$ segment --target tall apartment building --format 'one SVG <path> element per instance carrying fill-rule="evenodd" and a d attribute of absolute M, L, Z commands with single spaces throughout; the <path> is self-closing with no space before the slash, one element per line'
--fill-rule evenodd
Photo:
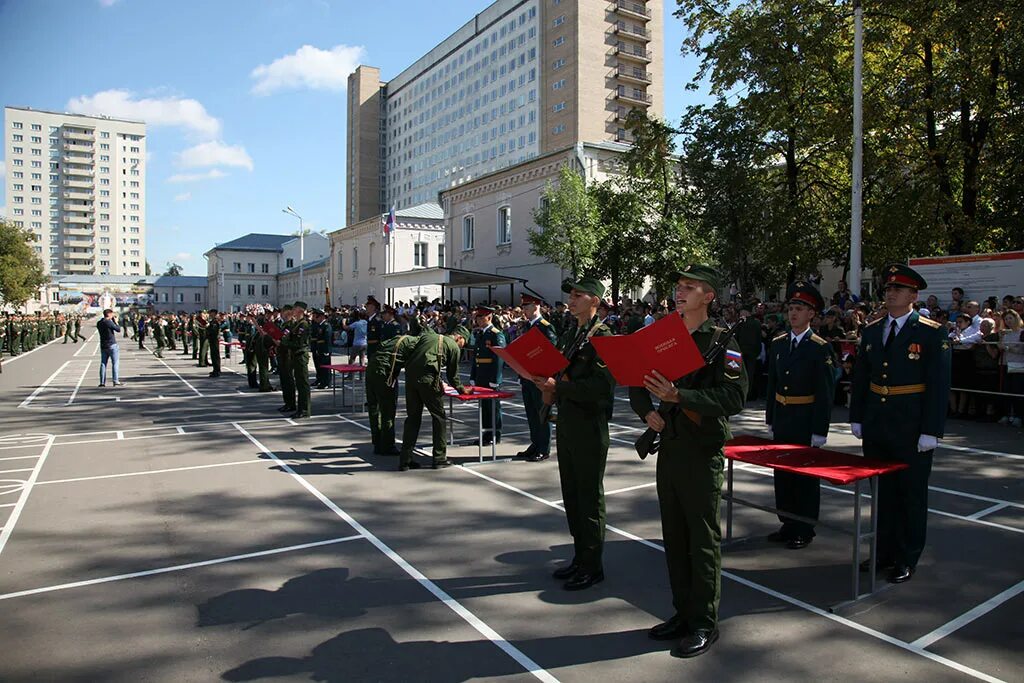
<path fill-rule="evenodd" d="M 23 107 L 5 107 L 4 146 L 7 166 L 6 181 L 7 218 L 22 227 L 29 228 L 36 238 L 35 249 L 49 275 L 90 275 L 141 276 L 145 274 L 146 198 L 146 130 L 143 122 L 42 111 Z"/>
<path fill-rule="evenodd" d="M 437 200 L 438 193 L 476 178 L 580 142 L 629 142 L 623 124 L 630 109 L 641 107 L 654 116 L 663 116 L 663 0 L 497 0 L 392 80 L 382 82 L 379 69 L 360 65 L 348 80 L 346 223 L 351 224 L 385 212 L 393 204 L 399 209 Z"/>

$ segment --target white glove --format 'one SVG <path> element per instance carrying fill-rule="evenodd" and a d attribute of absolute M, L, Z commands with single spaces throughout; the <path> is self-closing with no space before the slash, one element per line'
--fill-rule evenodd
<path fill-rule="evenodd" d="M 825 445 L 827 441 L 827 436 L 813 434 L 812 436 L 811 443 L 812 447 L 819 448 Z"/>
<path fill-rule="evenodd" d="M 935 436 L 923 434 L 919 436 L 917 448 L 918 452 L 925 452 L 933 450 L 937 447 L 938 440 Z"/>
<path fill-rule="evenodd" d="M 851 423 L 851 430 L 854 436 L 858 439 L 862 439 L 862 427 L 861 423 Z"/>

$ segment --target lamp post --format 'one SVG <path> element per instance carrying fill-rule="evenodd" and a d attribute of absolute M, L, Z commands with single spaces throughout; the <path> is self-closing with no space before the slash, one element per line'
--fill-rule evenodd
<path fill-rule="evenodd" d="M 862 231 L 863 149 L 862 71 L 863 57 L 863 9 L 861 0 L 853 0 L 855 27 L 853 77 L 853 135 L 852 168 L 851 224 L 850 245 L 850 272 L 848 280 L 854 283 L 852 289 L 854 295 L 860 298 L 861 292 Z"/>
<path fill-rule="evenodd" d="M 303 274 L 304 264 L 304 238 L 303 219 L 291 206 L 285 206 L 287 207 L 281 211 L 299 219 L 300 227 L 300 246 L 299 283 L 299 287 L 300 297 L 304 294 Z"/>

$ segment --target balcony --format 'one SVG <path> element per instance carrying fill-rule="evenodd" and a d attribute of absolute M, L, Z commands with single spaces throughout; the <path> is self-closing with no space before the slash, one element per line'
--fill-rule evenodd
<path fill-rule="evenodd" d="M 72 168 L 65 166 L 63 169 L 65 176 L 74 176 L 78 177 L 91 178 L 95 175 L 93 169 L 77 168 Z"/>
<path fill-rule="evenodd" d="M 632 107 L 618 106 L 613 117 L 615 121 L 624 122 L 627 120 L 630 113 L 633 109 Z"/>
<path fill-rule="evenodd" d="M 64 139 L 71 141 L 93 142 L 95 138 L 94 134 L 90 132 L 88 133 L 76 132 L 65 130 L 63 134 Z"/>
<path fill-rule="evenodd" d="M 92 200 L 95 194 L 91 191 L 66 191 L 62 194 L 65 199 L 78 200 Z"/>
<path fill-rule="evenodd" d="M 76 152 L 92 154 L 94 149 L 92 144 L 88 144 L 75 142 L 65 141 L 64 146 L 64 150 L 70 152 Z"/>
<path fill-rule="evenodd" d="M 93 213 L 94 209 L 93 205 L 89 204 L 82 204 L 66 203 L 62 206 L 64 211 L 77 212 L 82 212 Z"/>
<path fill-rule="evenodd" d="M 65 178 L 63 182 L 64 186 L 68 188 L 76 188 L 87 189 L 91 190 L 93 187 L 93 183 L 88 180 L 73 180 L 69 178 Z"/>
<path fill-rule="evenodd" d="M 64 259 L 92 260 L 94 256 L 93 252 L 90 248 L 88 251 L 75 251 L 65 250 L 62 255 Z"/>
<path fill-rule="evenodd" d="M 635 141 L 634 137 L 627 132 L 623 130 L 618 130 L 615 134 L 614 140 L 620 143 L 631 144 Z"/>
<path fill-rule="evenodd" d="M 640 19 L 646 21 L 651 19 L 652 14 L 650 9 L 646 7 L 641 3 L 635 2 L 628 0 L 617 0 L 614 10 L 620 15 Z"/>
<path fill-rule="evenodd" d="M 63 220 L 67 223 L 85 224 L 90 225 L 94 223 L 94 218 L 90 216 L 64 216 Z"/>
<path fill-rule="evenodd" d="M 652 104 L 652 96 L 642 91 L 635 88 L 630 89 L 623 86 L 619 86 L 616 93 L 616 98 L 625 102 L 646 105 Z"/>
<path fill-rule="evenodd" d="M 91 273 L 94 269 L 94 268 L 91 258 L 88 263 L 64 263 L 63 270 L 74 272 L 87 272 Z"/>
<path fill-rule="evenodd" d="M 648 29 L 630 24 L 620 21 L 615 24 L 614 33 L 617 35 L 645 42 L 651 41 L 651 33 Z"/>
<path fill-rule="evenodd" d="M 646 50 L 639 46 L 620 41 L 616 44 L 615 52 L 616 56 L 620 58 L 634 61 L 646 64 L 652 61 L 653 55 L 651 51 Z"/>
<path fill-rule="evenodd" d="M 93 236 L 93 230 L 90 228 L 69 225 L 64 228 L 65 235 L 70 236 L 82 236 L 92 238 Z"/>
<path fill-rule="evenodd" d="M 94 162 L 92 155 L 74 155 L 66 154 L 61 158 L 65 163 L 74 164 L 92 165 Z"/>
<path fill-rule="evenodd" d="M 620 65 L 617 68 L 616 75 L 621 81 L 642 84 L 651 84 L 651 73 L 640 67 Z"/>

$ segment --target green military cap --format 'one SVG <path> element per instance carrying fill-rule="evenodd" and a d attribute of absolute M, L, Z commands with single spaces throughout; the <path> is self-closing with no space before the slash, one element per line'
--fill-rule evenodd
<path fill-rule="evenodd" d="M 479 315 L 486 315 L 493 314 L 497 310 L 493 307 L 485 305 L 477 305 L 474 309 L 474 314 Z"/>
<path fill-rule="evenodd" d="M 677 281 L 682 278 L 695 280 L 707 283 L 716 293 L 720 290 L 721 276 L 717 269 L 708 265 L 691 263 L 685 266 L 678 271 L 671 272 L 669 276 L 672 281 Z"/>
<path fill-rule="evenodd" d="M 921 275 L 911 268 L 903 264 L 892 264 L 885 269 L 883 275 L 883 288 L 892 286 L 897 287 L 903 287 L 918 290 L 927 289 L 927 284 L 925 280 Z"/>
<path fill-rule="evenodd" d="M 787 303 L 796 303 L 806 305 L 819 312 L 824 306 L 824 300 L 819 291 L 815 286 L 805 281 L 796 281 L 790 285 L 787 289 L 786 297 Z"/>
<path fill-rule="evenodd" d="M 461 325 L 457 325 L 449 334 L 449 336 L 456 336 L 454 335 L 462 336 L 466 341 L 470 340 L 471 336 L 470 332 L 465 326 Z"/>
<path fill-rule="evenodd" d="M 298 308 L 303 310 L 307 310 L 308 306 L 306 302 L 300 301 L 296 301 L 293 306 L 293 308 Z"/>
<path fill-rule="evenodd" d="M 564 280 L 560 289 L 565 293 L 570 293 L 573 289 L 584 292 L 592 296 L 603 297 L 605 290 L 604 284 L 598 279 L 591 277 L 583 277 L 574 281 L 571 279 Z"/>
<path fill-rule="evenodd" d="M 292 310 L 293 306 L 290 304 L 285 304 L 281 307 L 280 311 L 287 311 Z"/>

